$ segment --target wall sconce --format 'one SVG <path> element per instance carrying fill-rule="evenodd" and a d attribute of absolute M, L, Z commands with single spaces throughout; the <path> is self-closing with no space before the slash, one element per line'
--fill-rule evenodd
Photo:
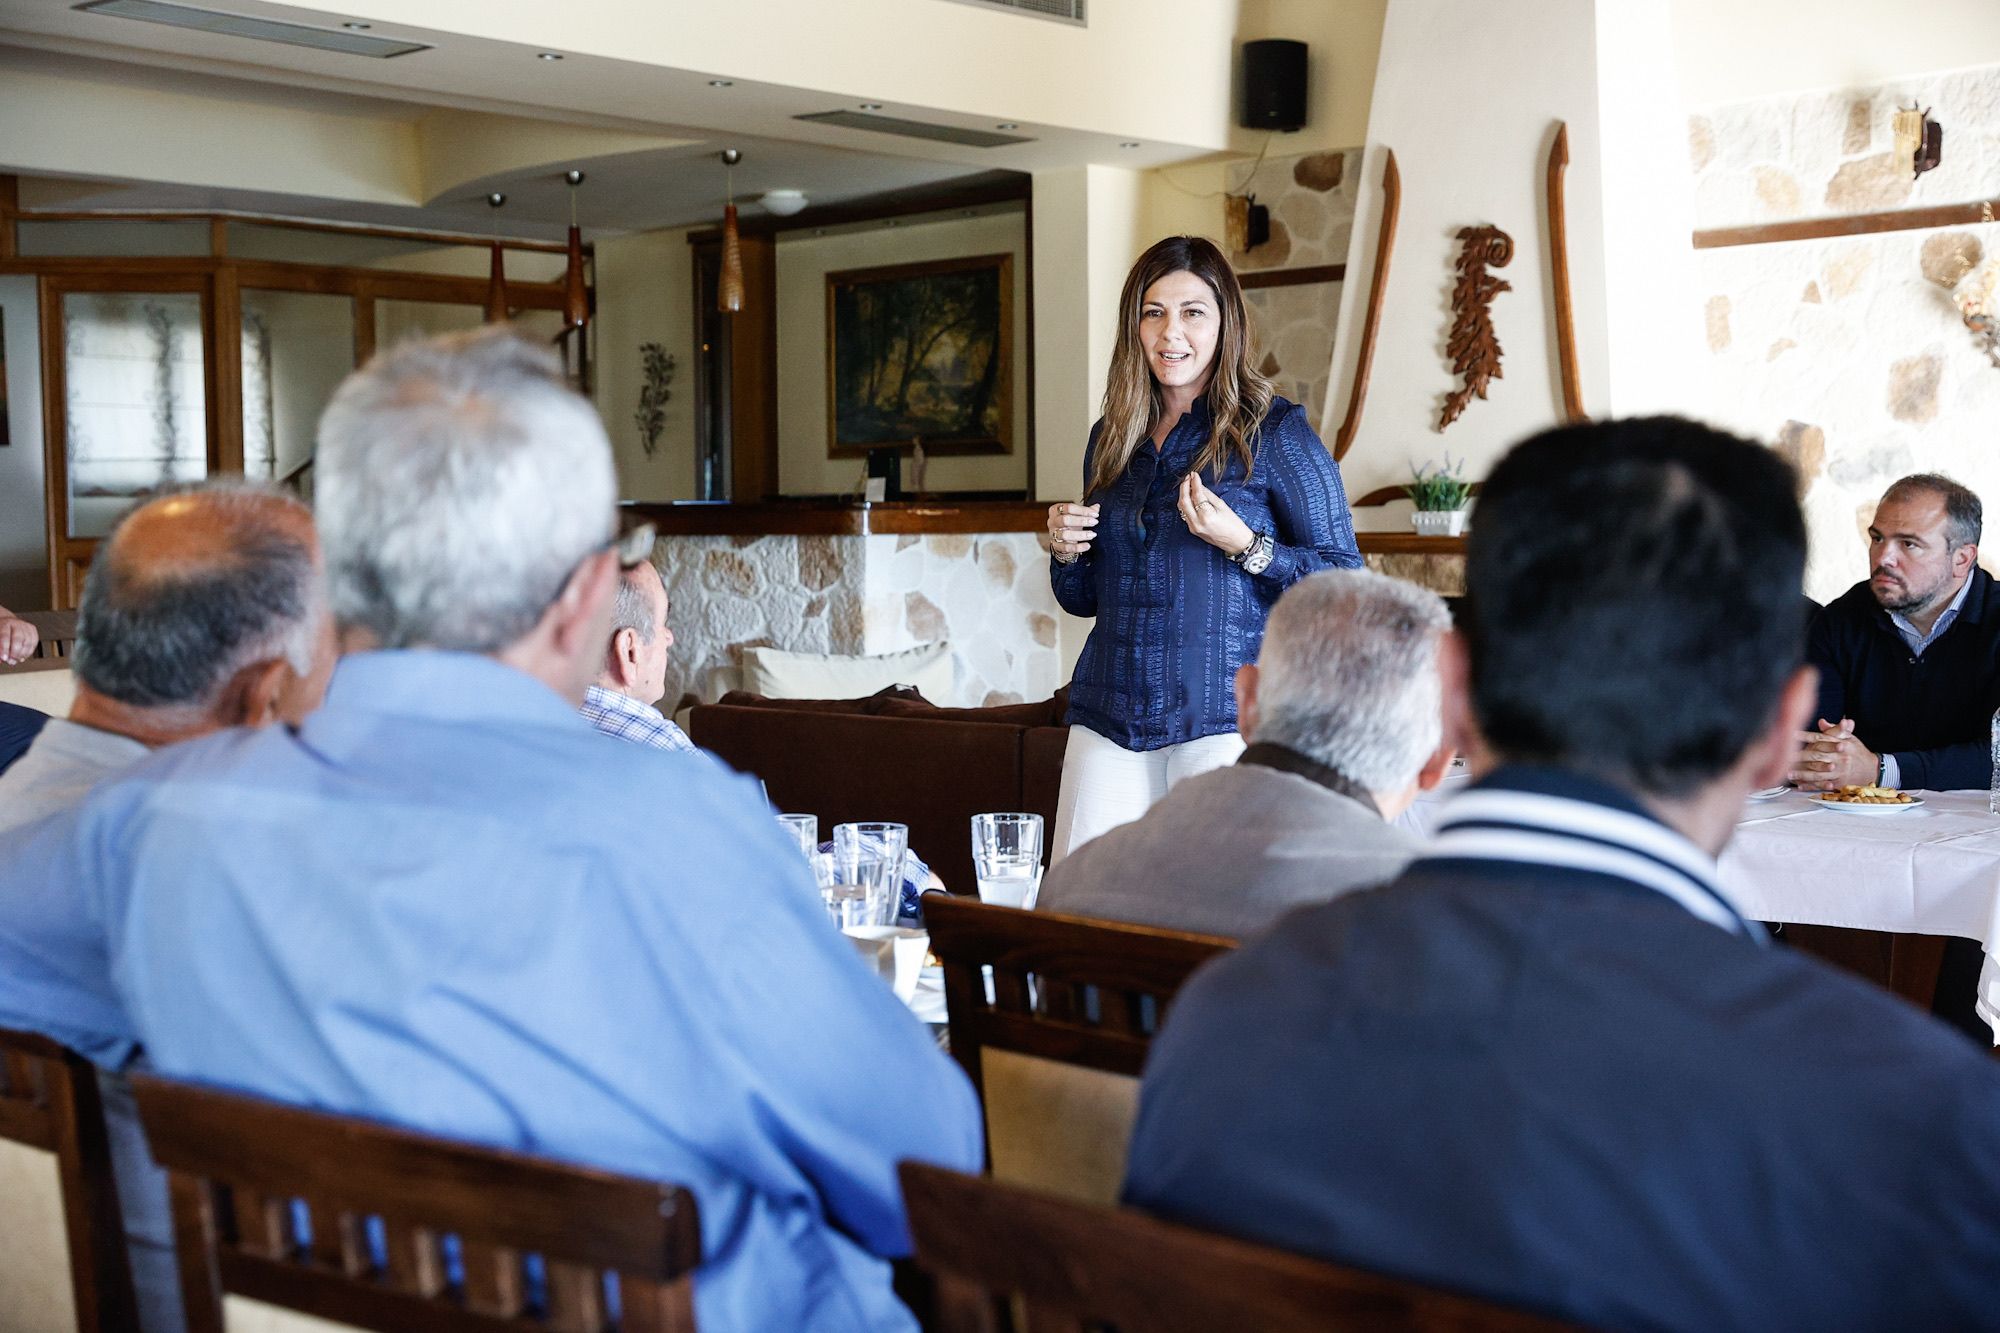
<path fill-rule="evenodd" d="M 1931 117 L 1931 108 L 1918 109 L 1914 106 L 1896 110 L 1893 120 L 1896 155 L 1910 162 L 1913 168 L 1913 180 L 1940 165 L 1942 152 L 1942 126 Z"/>

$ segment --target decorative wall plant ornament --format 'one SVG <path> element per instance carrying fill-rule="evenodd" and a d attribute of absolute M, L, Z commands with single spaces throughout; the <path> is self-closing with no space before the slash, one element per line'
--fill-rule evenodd
<path fill-rule="evenodd" d="M 1462 377 L 1463 385 L 1446 395 L 1436 430 L 1442 432 L 1460 416 L 1474 396 L 1485 400 L 1490 380 L 1502 377 L 1502 348 L 1492 325 L 1490 305 L 1494 295 L 1511 290 L 1511 284 L 1487 271 L 1508 265 L 1514 254 L 1514 242 L 1508 234 L 1491 224 L 1461 229 L 1457 234 L 1462 246 L 1456 265 L 1458 276 L 1452 295 L 1454 318 L 1445 348 L 1454 374 Z"/>
<path fill-rule="evenodd" d="M 665 423 L 665 408 L 671 397 L 671 385 L 676 369 L 676 359 L 664 350 L 659 342 L 647 342 L 640 345 L 644 379 L 634 419 L 639 431 L 643 448 L 648 457 L 655 455 Z"/>
<path fill-rule="evenodd" d="M 2000 368 L 2000 258 L 1989 258 L 1969 271 L 1953 288 L 1952 299 L 1976 344 L 1996 368 Z"/>

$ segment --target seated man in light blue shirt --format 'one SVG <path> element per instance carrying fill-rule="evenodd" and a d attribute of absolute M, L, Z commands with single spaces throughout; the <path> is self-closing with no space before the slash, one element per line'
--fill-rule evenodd
<path fill-rule="evenodd" d="M 229 727 L 298 722 L 320 702 L 334 658 L 311 512 L 294 498 L 239 484 L 215 484 L 154 499 L 122 518 L 92 560 L 81 599 L 73 665 L 77 691 L 67 717 L 49 719 L 21 760 L 0 774 L 0 833 L 78 806 L 95 787 L 165 746 Z M 132 1053 L 129 1040 L 95 1045 L 86 1035 L 60 1034 L 107 1067 L 99 1080 L 141 1326 L 148 1333 L 171 1333 L 185 1327 L 165 1178 L 152 1163 L 122 1068 Z M 49 880 L 39 884 L 50 922 L 71 919 L 73 885 Z M 33 899 L 12 883 L 8 920 L 33 925 Z M 0 944 L 0 969 L 27 975 L 41 960 L 14 957 Z"/>
<path fill-rule="evenodd" d="M 981 1159 L 979 1112 L 968 1082 L 827 921 L 806 866 L 746 780 L 706 761 L 600 737 L 575 710 L 602 657 L 618 568 L 610 447 L 592 407 L 565 387 L 547 351 L 494 330 L 395 348 L 347 380 L 321 421 L 315 497 L 333 607 L 347 651 L 320 709 L 298 728 L 226 733 L 164 751 L 102 786 L 80 809 L 0 843 L 0 1023 L 143 1046 L 163 1073 L 689 1186 L 700 1202 L 705 1262 L 694 1283 L 701 1325 L 719 1329 L 891 1330 L 915 1325 L 892 1292 L 887 1261 L 910 1247 L 894 1167 L 906 1157 L 975 1170 Z M 74 885 L 70 921 L 22 920 L 8 908 L 22 886 Z"/>

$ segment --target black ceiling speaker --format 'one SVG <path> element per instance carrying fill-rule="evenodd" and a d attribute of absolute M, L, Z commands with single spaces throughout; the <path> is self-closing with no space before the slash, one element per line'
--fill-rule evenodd
<path fill-rule="evenodd" d="M 1303 128 L 1307 119 L 1307 43 L 1271 38 L 1242 44 L 1242 109 L 1240 125 L 1247 129 L 1288 132 Z"/>

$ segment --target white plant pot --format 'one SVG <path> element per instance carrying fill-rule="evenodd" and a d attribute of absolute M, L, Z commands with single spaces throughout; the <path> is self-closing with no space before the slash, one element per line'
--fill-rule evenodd
<path fill-rule="evenodd" d="M 1412 516 L 1413 527 L 1419 535 L 1456 537 L 1462 535 L 1465 530 L 1469 510 L 1461 508 L 1453 511 L 1415 511 Z"/>

